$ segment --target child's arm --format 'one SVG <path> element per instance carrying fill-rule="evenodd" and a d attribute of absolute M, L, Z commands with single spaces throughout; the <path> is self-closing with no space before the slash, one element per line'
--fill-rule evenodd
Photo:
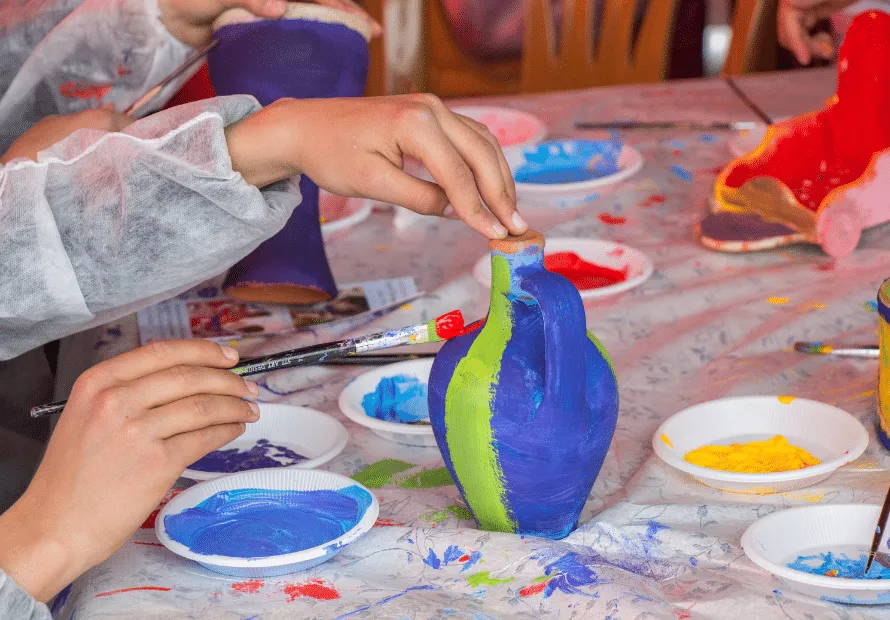
<path fill-rule="evenodd" d="M 246 424 L 258 420 L 257 386 L 226 370 L 237 364 L 238 356 L 235 350 L 205 341 L 173 341 L 154 343 L 94 366 L 78 379 L 33 480 L 22 497 L 0 517 L 0 612 L 6 603 L 28 609 L 21 592 L 5 583 L 3 572 L 33 598 L 46 602 L 82 573 L 109 557 L 144 521 L 188 465 L 242 435 Z"/>
<path fill-rule="evenodd" d="M 243 174 L 248 181 L 259 186 L 304 172 L 319 185 L 335 194 L 366 197 L 403 206 L 419 213 L 449 217 L 448 205 L 470 226 L 488 238 L 503 238 L 507 233 L 522 234 L 528 228 L 516 210 L 515 184 L 502 151 L 495 138 L 483 125 L 450 111 L 433 95 L 406 95 L 397 97 L 321 100 L 281 100 L 250 117 L 228 128 L 226 133 L 234 168 Z M 416 178 L 401 170 L 406 155 L 421 160 L 437 183 L 431 183 Z"/>

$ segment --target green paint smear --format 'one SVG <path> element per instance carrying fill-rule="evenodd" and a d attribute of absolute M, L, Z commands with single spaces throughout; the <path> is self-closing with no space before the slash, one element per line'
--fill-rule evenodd
<path fill-rule="evenodd" d="M 424 470 L 401 480 L 396 480 L 396 484 L 400 487 L 406 489 L 424 489 L 435 488 L 453 485 L 454 482 L 447 468 L 437 468 L 439 469 Z"/>
<path fill-rule="evenodd" d="M 459 520 L 473 520 L 472 514 L 468 508 L 460 505 L 450 505 L 445 508 Z"/>
<path fill-rule="evenodd" d="M 476 573 L 467 577 L 467 581 L 471 587 L 476 588 L 484 585 L 487 586 L 491 586 L 509 583 L 513 581 L 516 577 L 511 577 L 504 579 L 497 579 L 490 577 L 490 571 Z"/>
<path fill-rule="evenodd" d="M 587 333 L 588 337 L 606 361 L 615 377 L 617 386 L 617 373 L 614 366 L 613 362 L 610 356 L 605 348 L 602 344 L 592 333 L 588 331 Z"/>
<path fill-rule="evenodd" d="M 448 518 L 449 512 L 445 510 L 438 510 L 428 514 L 420 515 L 420 519 L 426 522 L 438 524 L 444 522 Z"/>
<path fill-rule="evenodd" d="M 552 579 L 555 575 L 543 575 L 534 579 L 534 580 L 530 583 L 535 584 L 548 581 Z"/>
<path fill-rule="evenodd" d="M 417 465 L 394 459 L 385 459 L 370 465 L 352 476 L 352 479 L 368 488 L 379 488 L 389 484 L 393 476 L 404 471 L 414 468 Z"/>
<path fill-rule="evenodd" d="M 451 457 L 456 476 L 460 480 L 466 501 L 476 516 L 482 529 L 490 531 L 514 532 L 517 526 L 508 514 L 502 470 L 493 446 L 491 402 L 500 371 L 501 358 L 512 333 L 511 305 L 507 295 L 510 284 L 509 265 L 505 257 L 492 254 L 492 269 L 491 302 L 488 319 L 464 358 L 458 363 L 447 390 L 445 409 L 446 440 L 451 449 Z"/>

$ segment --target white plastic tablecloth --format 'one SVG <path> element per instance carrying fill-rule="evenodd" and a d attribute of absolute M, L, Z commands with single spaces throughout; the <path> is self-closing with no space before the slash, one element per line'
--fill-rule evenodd
<path fill-rule="evenodd" d="M 788 350 L 796 340 L 877 342 L 874 300 L 881 281 L 890 274 L 888 227 L 867 231 L 857 252 L 836 264 L 812 246 L 743 256 L 710 252 L 696 244 L 692 228 L 703 215 L 716 173 L 729 159 L 725 133 L 625 132 L 625 138 L 643 152 L 647 166 L 635 177 L 575 208 L 525 208 L 526 219 L 549 237 L 568 236 L 611 239 L 637 246 L 655 259 L 656 273 L 646 284 L 624 295 L 586 304 L 588 327 L 603 341 L 614 359 L 620 383 L 620 415 L 616 435 L 576 532 L 559 542 L 477 531 L 435 450 L 391 444 L 343 418 L 335 403 L 342 387 L 362 370 L 316 368 L 275 373 L 261 378 L 262 400 L 312 406 L 342 420 L 352 436 L 346 450 L 324 468 L 353 477 L 372 487 L 382 506 L 378 526 L 331 561 L 306 573 L 247 582 L 214 574 L 160 547 L 151 528 L 140 529 L 114 556 L 79 579 L 58 612 L 58 618 L 273 620 L 283 618 L 566 618 L 653 619 L 890 618 L 890 610 L 840 606 L 797 595 L 748 561 L 738 544 L 743 530 L 758 518 L 785 507 L 814 503 L 880 503 L 887 486 L 888 455 L 875 439 L 877 362 L 807 357 Z M 689 405 L 728 395 L 792 395 L 828 402 L 859 416 L 872 436 L 867 454 L 817 487 L 798 492 L 764 496 L 729 495 L 704 487 L 668 468 L 653 456 L 650 439 L 662 420 Z M 485 314 L 488 292 L 471 278 L 472 264 L 488 250 L 483 239 L 458 222 L 432 220 L 424 227 L 395 232 L 388 212 L 378 212 L 362 225 L 333 237 L 328 248 L 335 274 L 341 282 L 412 275 L 430 296 L 365 328 L 364 332 L 419 322 L 458 307 L 471 319 Z M 571 121 L 640 118 L 678 120 L 755 120 L 753 116 L 721 81 L 695 81 L 516 98 L 499 101 L 541 115 L 555 138 L 575 135 Z M 62 389 L 83 367 L 136 345 L 135 322 L 130 319 L 77 336 L 62 344 Z M 774 75 L 776 97 L 794 97 L 785 77 Z M 306 337 L 270 342 L 266 350 L 282 349 L 306 341 Z"/>

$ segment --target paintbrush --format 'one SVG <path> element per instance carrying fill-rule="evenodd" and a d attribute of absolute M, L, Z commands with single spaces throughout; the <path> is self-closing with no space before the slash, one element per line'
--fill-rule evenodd
<path fill-rule="evenodd" d="M 434 358 L 437 354 L 433 352 L 412 354 L 407 353 L 395 354 L 368 354 L 350 355 L 340 358 L 321 362 L 321 365 L 332 366 L 381 366 L 399 362 Z"/>
<path fill-rule="evenodd" d="M 184 61 L 181 65 L 145 94 L 134 102 L 124 113 L 129 116 L 134 116 L 150 102 L 166 86 L 181 76 L 198 62 L 204 58 L 217 44 L 218 40 L 214 39 L 196 51 Z"/>
<path fill-rule="evenodd" d="M 588 122 L 576 121 L 574 125 L 576 129 L 584 130 L 611 129 L 625 130 L 638 129 L 707 131 L 711 130 L 720 131 L 734 131 L 749 130 L 756 127 L 758 123 L 747 121 L 703 123 L 662 121 L 658 122 L 620 121 L 602 122 Z"/>
<path fill-rule="evenodd" d="M 842 347 L 836 347 L 824 344 L 820 342 L 798 342 L 793 345 L 796 351 L 810 355 L 827 355 L 839 357 L 864 358 L 878 358 L 880 355 L 880 350 L 878 345 L 850 345 Z"/>
<path fill-rule="evenodd" d="M 346 358 L 351 355 L 401 346 L 443 341 L 471 331 L 478 322 L 465 329 L 464 319 L 460 311 L 454 310 L 426 323 L 396 329 L 381 333 L 327 343 L 281 352 L 243 361 L 230 370 L 237 375 L 243 377 L 278 370 L 330 362 L 334 360 Z M 31 418 L 40 418 L 60 413 L 68 401 L 61 401 L 56 403 L 36 407 L 31 410 Z"/>
<path fill-rule="evenodd" d="M 867 574 L 871 567 L 885 530 L 890 512 L 890 488 L 889 487 L 877 523 L 864 573 Z"/>

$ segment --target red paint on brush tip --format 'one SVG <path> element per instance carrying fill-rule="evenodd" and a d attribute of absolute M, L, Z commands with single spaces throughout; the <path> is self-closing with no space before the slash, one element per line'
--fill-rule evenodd
<path fill-rule="evenodd" d="M 462 334 L 465 325 L 462 313 L 458 310 L 454 310 L 439 317 L 435 321 L 436 336 L 444 340 L 448 340 Z"/>
<path fill-rule="evenodd" d="M 576 254 L 571 252 L 558 252 L 545 256 L 545 268 L 549 271 L 559 274 L 565 277 L 580 290 L 589 290 L 613 285 L 627 280 L 628 271 L 627 267 L 620 271 L 585 261 Z"/>
<path fill-rule="evenodd" d="M 486 320 L 485 318 L 476 321 L 468 325 L 462 330 L 460 335 L 464 335 L 469 334 L 481 328 L 485 324 Z"/>

